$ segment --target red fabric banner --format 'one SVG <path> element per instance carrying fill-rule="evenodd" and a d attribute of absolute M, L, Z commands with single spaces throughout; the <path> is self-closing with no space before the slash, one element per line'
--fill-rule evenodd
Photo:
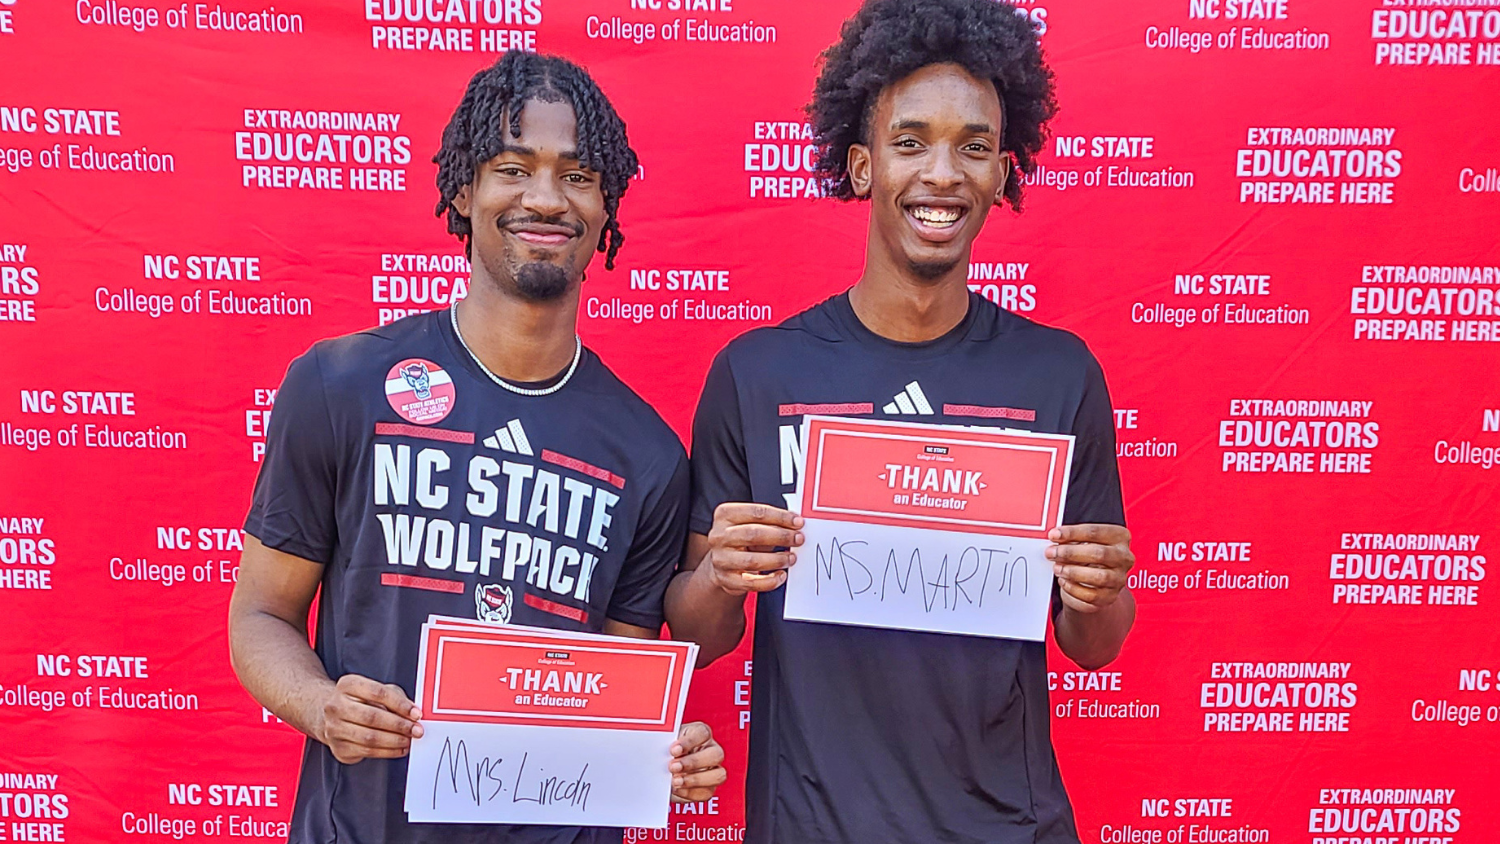
<path fill-rule="evenodd" d="M 227 662 L 224 624 L 249 496 L 284 367 L 315 340 L 448 305 L 466 293 L 469 264 L 432 212 L 439 135 L 469 76 L 510 47 L 560 53 L 588 66 L 625 118 L 643 166 L 621 206 L 626 242 L 613 273 L 596 261 L 583 288 L 582 337 L 684 437 L 710 357 L 737 333 L 782 319 L 850 285 L 862 266 L 866 209 L 819 198 L 805 114 L 819 55 L 857 4 L 851 0 L 218 0 L 0 0 L 0 610 L 0 841 L 284 840 L 302 739 L 242 691 Z M 971 267 L 971 288 L 1023 316 L 1079 332 L 1103 362 L 1113 394 L 1125 498 L 1135 541 L 1139 620 L 1120 660 L 1100 672 L 1081 672 L 1052 649 L 1054 737 L 1084 842 L 1483 843 L 1500 839 L 1500 637 L 1491 559 L 1500 547 L 1500 243 L 1500 0 L 1144 0 L 1036 0 L 1022 3 L 1057 74 L 1061 110 L 1020 214 L 994 210 Z M 732 780 L 709 805 L 677 807 L 666 831 L 629 831 L 627 841 L 739 841 L 751 666 L 745 646 L 695 676 L 688 716 L 708 719 L 728 749 Z M 947 409 L 1003 421 L 1023 409 Z"/>

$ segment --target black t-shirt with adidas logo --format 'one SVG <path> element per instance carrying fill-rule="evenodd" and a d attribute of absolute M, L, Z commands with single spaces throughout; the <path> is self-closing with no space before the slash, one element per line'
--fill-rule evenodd
<path fill-rule="evenodd" d="M 267 435 L 267 448 L 244 529 L 271 548 L 324 564 L 315 648 L 332 679 L 352 672 L 414 691 L 419 628 L 431 613 L 577 631 L 600 631 L 607 618 L 651 629 L 661 626 L 664 591 L 682 553 L 688 505 L 688 468 L 682 444 L 658 415 L 587 349 L 568 382 L 551 395 L 522 396 L 493 383 L 462 348 L 444 311 L 409 317 L 389 325 L 318 343 L 292 363 L 277 396 Z M 291 842 L 604 844 L 623 840 L 619 829 L 407 823 L 403 807 L 406 761 L 369 759 L 343 766 L 322 743 L 307 741 L 292 819 Z"/>
<path fill-rule="evenodd" d="M 783 620 L 783 589 L 760 595 L 756 616 L 747 797 L 748 844 L 1001 844 L 1078 842 L 1077 831 L 1051 743 L 1045 645 L 1041 643 Z M 802 416 L 818 414 L 999 427 L 1077 436 L 1064 523 L 1124 523 L 1110 402 L 1101 368 L 1079 337 L 1014 315 L 971 293 L 968 314 L 949 334 L 928 343 L 905 344 L 878 337 L 859 322 L 843 293 L 777 326 L 750 331 L 719 353 L 708 375 L 693 428 L 691 531 L 707 534 L 719 503 L 750 500 L 786 507 L 797 486 Z"/>

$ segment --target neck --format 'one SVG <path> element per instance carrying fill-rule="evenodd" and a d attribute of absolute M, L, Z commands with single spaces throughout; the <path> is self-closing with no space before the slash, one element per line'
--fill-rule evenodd
<path fill-rule="evenodd" d="M 904 261 L 894 258 L 871 238 L 868 244 L 865 270 L 849 292 L 850 303 L 858 319 L 872 332 L 887 339 L 900 342 L 925 342 L 941 337 L 962 322 L 969 308 L 968 273 L 968 253 L 952 268 L 937 278 L 925 278 L 915 275 Z"/>
<path fill-rule="evenodd" d="M 519 299 L 501 292 L 494 282 L 475 273 L 468 297 L 455 306 L 458 324 L 464 341 L 476 357 L 494 374 L 509 381 L 524 382 L 543 381 L 557 376 L 571 364 L 575 351 L 579 292 L 577 284 L 565 295 L 553 301 L 538 303 Z"/>

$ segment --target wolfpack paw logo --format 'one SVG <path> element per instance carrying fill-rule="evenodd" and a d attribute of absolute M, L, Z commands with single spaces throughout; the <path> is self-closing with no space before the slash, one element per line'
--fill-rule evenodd
<path fill-rule="evenodd" d="M 513 596 L 510 587 L 499 584 L 477 584 L 475 590 L 476 613 L 478 620 L 504 624 L 509 623 L 512 616 Z"/>
<path fill-rule="evenodd" d="M 407 359 L 398 363 L 388 372 L 384 385 L 384 392 L 391 407 L 405 420 L 418 424 L 428 425 L 440 421 L 450 413 L 454 405 L 456 393 L 451 376 L 435 363 L 422 359 Z"/>

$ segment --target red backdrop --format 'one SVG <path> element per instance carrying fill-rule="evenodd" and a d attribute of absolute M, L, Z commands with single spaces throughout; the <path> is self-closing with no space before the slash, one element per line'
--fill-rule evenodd
<path fill-rule="evenodd" d="M 626 118 L 644 167 L 623 205 L 627 245 L 613 274 L 597 263 L 584 288 L 583 338 L 684 435 L 709 358 L 736 333 L 784 318 L 851 283 L 860 269 L 866 210 L 812 197 L 803 113 L 816 65 L 854 0 L 298 0 L 161 3 L 151 0 L 0 0 L 0 610 L 0 841 L 271 840 L 285 835 L 300 738 L 244 695 L 227 666 L 223 618 L 267 416 L 286 363 L 315 340 L 449 303 L 468 275 L 458 246 L 434 218 L 431 155 L 467 77 L 510 45 L 559 52 L 588 65 Z M 1056 744 L 1085 842 L 1484 842 L 1500 840 L 1500 634 L 1496 633 L 1497 451 L 1500 447 L 1500 246 L 1500 0 L 1145 0 L 1036 0 L 1020 9 L 1040 25 L 1063 105 L 1023 215 L 997 210 L 975 252 L 975 288 L 1029 317 L 1080 332 L 1104 363 L 1114 395 L 1125 494 L 1138 556 L 1139 621 L 1122 657 L 1104 672 L 1084 675 L 1053 651 Z M 735 781 L 698 814 L 678 812 L 667 832 L 631 832 L 631 840 L 739 840 L 750 665 L 745 647 L 698 675 L 691 704 L 728 746 Z"/>

